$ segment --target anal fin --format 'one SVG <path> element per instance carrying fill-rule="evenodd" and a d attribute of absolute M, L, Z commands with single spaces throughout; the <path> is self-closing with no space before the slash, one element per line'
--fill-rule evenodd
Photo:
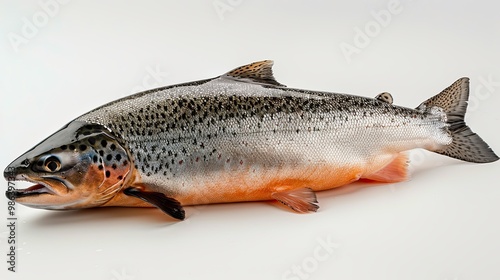
<path fill-rule="evenodd" d="M 315 192 L 309 188 L 301 188 L 297 189 L 272 193 L 272 197 L 283 204 L 289 207 L 293 210 L 299 213 L 316 212 L 319 207 L 317 203 L 318 203 Z"/>
<path fill-rule="evenodd" d="M 168 197 L 164 194 L 159 192 L 154 192 L 144 191 L 138 188 L 133 187 L 129 187 L 123 191 L 124 194 L 130 196 L 138 198 L 144 201 L 153 205 L 175 219 L 184 220 L 185 216 L 185 212 L 179 201 L 173 198 Z"/>
<path fill-rule="evenodd" d="M 399 153 L 391 162 L 381 169 L 374 173 L 361 177 L 364 179 L 387 183 L 391 183 L 404 181 L 408 179 L 408 163 L 409 161 L 407 153 Z"/>

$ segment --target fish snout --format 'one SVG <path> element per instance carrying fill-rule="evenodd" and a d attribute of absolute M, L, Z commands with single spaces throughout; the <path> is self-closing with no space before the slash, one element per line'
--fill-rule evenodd
<path fill-rule="evenodd" d="M 18 158 L 11 163 L 5 168 L 4 172 L 4 176 L 5 180 L 10 181 L 22 180 L 25 176 L 22 174 L 24 174 L 29 170 L 27 170 L 30 165 L 30 161 L 26 158 L 22 159 L 23 158 Z"/>
<path fill-rule="evenodd" d="M 5 180 L 10 181 L 14 181 L 16 180 L 17 172 L 17 168 L 13 167 L 10 165 L 6 167 L 3 174 L 5 179 Z"/>
<path fill-rule="evenodd" d="M 7 190 L 5 192 L 6 197 L 10 200 L 15 200 L 19 197 L 21 193 L 15 187 L 15 181 L 27 181 L 28 179 L 27 175 L 29 171 L 30 161 L 25 157 L 20 157 L 15 160 L 6 167 L 3 174 L 8 186 Z"/>
<path fill-rule="evenodd" d="M 19 175 L 19 168 L 16 168 L 12 163 L 4 169 L 4 177 L 5 179 L 8 183 L 8 188 L 5 193 L 6 197 L 10 200 L 15 200 L 17 196 L 17 190 L 15 189 L 15 185 L 13 182 L 17 180 L 23 175 Z"/>

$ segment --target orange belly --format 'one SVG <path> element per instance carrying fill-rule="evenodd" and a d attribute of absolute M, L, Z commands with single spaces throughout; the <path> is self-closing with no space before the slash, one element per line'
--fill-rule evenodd
<path fill-rule="evenodd" d="M 341 167 L 324 164 L 317 164 L 313 166 L 289 168 L 283 168 L 272 170 L 267 170 L 257 171 L 251 169 L 243 170 L 229 174 L 218 174 L 217 179 L 200 180 L 201 185 L 190 188 L 190 190 L 176 197 L 183 205 L 192 205 L 229 202 L 248 201 L 271 200 L 271 195 L 276 192 L 286 191 L 305 187 L 316 191 L 320 191 L 334 188 L 351 183 L 360 179 L 364 170 L 361 166 Z"/>
<path fill-rule="evenodd" d="M 363 164 L 337 165 L 329 163 L 314 163 L 301 167 L 261 168 L 247 167 L 229 171 L 222 171 L 194 176 L 176 183 L 182 185 L 174 195 L 170 194 L 183 205 L 197 205 L 217 203 L 252 201 L 273 200 L 272 193 L 279 193 L 308 187 L 314 191 L 321 191 L 331 189 L 345 185 L 361 179 L 365 179 L 382 182 L 398 182 L 407 179 L 407 165 L 408 159 L 406 154 L 400 153 L 379 161 L 374 161 L 367 165 Z M 119 192 L 116 196 L 103 206 L 118 206 L 151 207 L 152 205 Z M 138 186 L 142 185 L 137 177 Z M 152 191 L 146 187 L 145 191 Z"/>

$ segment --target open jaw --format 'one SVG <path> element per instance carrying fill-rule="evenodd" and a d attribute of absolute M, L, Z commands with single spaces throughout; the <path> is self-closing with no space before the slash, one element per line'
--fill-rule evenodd
<path fill-rule="evenodd" d="M 56 194 L 52 188 L 42 183 L 35 182 L 31 182 L 36 184 L 28 188 L 24 189 L 17 189 L 9 191 L 6 191 L 6 195 L 8 199 L 14 200 L 18 198 L 30 196 L 35 196 L 44 194 L 55 195 L 57 195 Z"/>

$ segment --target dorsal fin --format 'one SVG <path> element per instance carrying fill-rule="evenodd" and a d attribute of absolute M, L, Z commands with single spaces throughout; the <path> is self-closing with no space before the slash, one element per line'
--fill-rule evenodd
<path fill-rule="evenodd" d="M 279 86 L 285 86 L 276 81 L 272 72 L 273 60 L 265 60 L 263 61 L 256 62 L 239 67 L 223 75 L 222 77 L 226 77 L 238 80 L 245 81 L 249 81 L 255 83 L 270 85 Z"/>
<path fill-rule="evenodd" d="M 393 102 L 393 98 L 391 94 L 387 92 L 384 92 L 379 94 L 374 98 L 380 101 L 385 102 L 389 104 L 392 104 Z"/>

